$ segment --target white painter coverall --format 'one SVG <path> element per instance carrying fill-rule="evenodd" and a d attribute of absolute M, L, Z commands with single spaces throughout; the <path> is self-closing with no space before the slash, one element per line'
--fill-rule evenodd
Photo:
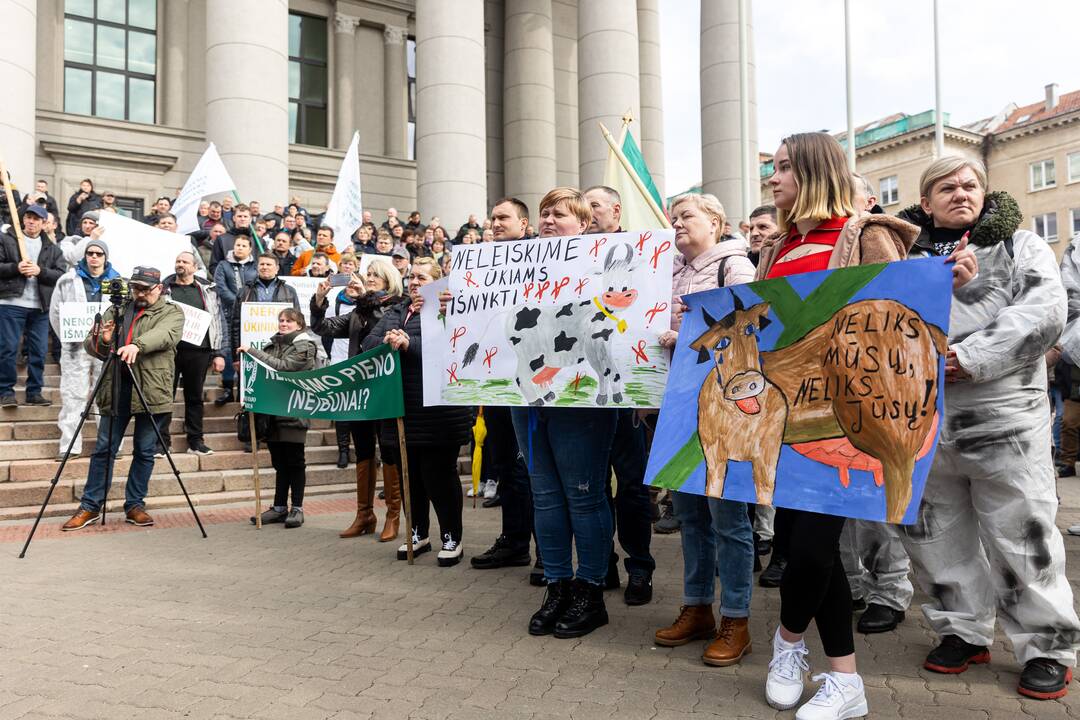
<path fill-rule="evenodd" d="M 60 430 L 59 453 L 65 452 L 78 424 L 80 415 L 86 404 L 91 387 L 101 371 L 102 361 L 92 357 L 84 350 L 82 342 L 62 342 L 60 358 L 60 381 L 61 407 L 58 417 L 58 423 Z M 74 267 L 65 272 L 55 285 L 50 305 L 49 318 L 54 333 L 59 337 L 60 302 L 83 302 L 87 300 L 84 284 Z M 82 436 L 76 436 L 72 451 L 73 455 L 81 454 L 82 448 Z"/>
<path fill-rule="evenodd" d="M 913 587 L 910 577 L 911 563 L 904 547 L 899 528 L 893 524 L 848 518 L 840 538 L 840 551 L 843 564 L 851 589 L 853 598 L 865 600 L 867 604 L 876 604 L 902 612 L 908 610 L 913 594 Z"/>
<path fill-rule="evenodd" d="M 900 527 L 919 582 L 933 600 L 922 607 L 929 623 L 939 635 L 953 634 L 972 644 L 990 646 L 997 615 L 1020 663 L 1044 657 L 1074 667 L 1080 627 L 1066 573 L 1063 539 L 1055 524 L 1057 504 L 1044 353 L 1057 342 L 1065 324 L 1066 297 L 1053 252 L 1039 236 L 1022 229 L 1013 234 L 1011 258 L 1007 242 L 973 247 L 978 260 L 978 276 L 953 294 L 949 343 L 972 379 L 944 385 L 945 416 L 940 441 L 915 525 Z"/>

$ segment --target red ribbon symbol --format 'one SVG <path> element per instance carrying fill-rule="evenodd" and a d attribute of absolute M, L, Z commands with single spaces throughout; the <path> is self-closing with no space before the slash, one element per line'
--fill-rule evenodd
<path fill-rule="evenodd" d="M 449 377 L 449 382 L 450 384 L 459 382 L 456 373 L 458 366 L 456 362 L 453 362 L 448 369 Z"/>
<path fill-rule="evenodd" d="M 534 287 L 534 282 L 529 282 L 524 285 L 524 289 L 523 294 L 525 299 L 528 300 L 531 293 Z"/>
<path fill-rule="evenodd" d="M 607 243 L 607 237 L 602 238 L 594 241 L 593 247 L 589 252 L 590 255 L 597 257 L 601 246 Z"/>
<path fill-rule="evenodd" d="M 539 284 L 537 290 L 535 297 L 537 301 L 541 300 L 544 293 L 551 285 L 551 280 L 546 280 Z"/>
<path fill-rule="evenodd" d="M 572 381 L 574 392 L 578 392 L 579 388 L 579 384 L 584 377 L 581 373 L 576 373 L 574 380 Z"/>
<path fill-rule="evenodd" d="M 498 351 L 498 347 L 492 347 L 485 351 L 485 357 L 483 362 L 490 370 L 492 360 Z"/>
<path fill-rule="evenodd" d="M 465 327 L 461 326 L 454 329 L 450 340 L 453 350 L 456 351 L 456 344 L 457 340 L 463 336 L 467 332 Z"/>
<path fill-rule="evenodd" d="M 585 286 L 588 282 L 590 281 L 586 278 L 578 280 L 575 291 L 580 297 Z"/>
<path fill-rule="evenodd" d="M 479 287 L 477 283 L 473 279 L 471 270 L 465 273 L 465 279 L 467 286 L 475 287 Z"/>
<path fill-rule="evenodd" d="M 636 244 L 637 249 L 639 256 L 643 251 L 644 245 L 651 237 L 651 231 L 647 231 L 639 235 L 639 240 Z"/>
<path fill-rule="evenodd" d="M 646 325 L 648 326 L 654 320 L 656 315 L 662 312 L 668 308 L 668 304 L 664 302 L 657 304 L 651 309 L 646 312 L 647 320 Z"/>
<path fill-rule="evenodd" d="M 557 281 L 552 289 L 552 296 L 556 301 L 558 297 L 563 288 L 564 288 L 568 285 L 570 281 L 569 277 L 565 277 L 561 280 Z"/>
<path fill-rule="evenodd" d="M 657 269 L 659 256 L 666 251 L 670 249 L 671 243 L 666 240 L 654 249 L 651 260 L 654 270 Z"/>
<path fill-rule="evenodd" d="M 635 355 L 635 365 L 639 364 L 642 362 L 648 363 L 649 359 L 645 352 L 646 343 L 644 339 L 638 341 L 637 346 L 632 348 Z"/>

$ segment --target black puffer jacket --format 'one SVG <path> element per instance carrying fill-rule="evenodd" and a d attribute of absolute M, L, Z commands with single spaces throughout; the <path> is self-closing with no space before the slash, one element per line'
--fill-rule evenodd
<path fill-rule="evenodd" d="M 82 192 L 81 190 L 76 190 L 69 199 L 67 207 L 68 214 L 66 218 L 65 227 L 65 235 L 72 235 L 79 234 L 80 225 L 83 214 L 92 210 L 96 210 L 102 208 L 102 197 L 94 191 L 91 191 L 80 203 L 79 196 Z"/>
<path fill-rule="evenodd" d="M 319 337 L 339 339 L 349 338 L 349 357 L 363 353 L 362 342 L 372 331 L 385 314 L 388 307 L 392 306 L 401 299 L 382 294 L 368 293 L 359 297 L 353 311 L 327 318 L 328 301 L 325 296 L 321 305 L 317 303 L 317 295 L 312 295 L 310 305 L 311 328 Z"/>
<path fill-rule="evenodd" d="M 387 309 L 383 317 L 362 343 L 363 351 L 370 350 L 383 343 L 385 333 L 393 329 L 403 329 L 409 336 L 409 347 L 401 355 L 405 415 L 404 421 L 407 446 L 411 447 L 462 445 L 469 441 L 474 418 L 472 407 L 442 406 L 424 407 L 423 397 L 421 319 L 419 313 L 409 313 L 410 300 L 407 298 Z M 381 422 L 380 443 L 385 446 L 396 447 L 397 443 L 396 422 Z"/>
<path fill-rule="evenodd" d="M 42 232 L 41 237 L 41 249 L 35 261 L 40 268 L 40 273 L 37 277 L 38 294 L 42 309 L 47 312 L 50 306 L 52 294 L 56 283 L 67 269 L 67 264 L 63 257 L 63 251 Z M 26 278 L 18 270 L 20 255 L 17 238 L 11 233 L 0 233 L 0 298 L 17 298 L 22 294 L 26 284 Z"/>

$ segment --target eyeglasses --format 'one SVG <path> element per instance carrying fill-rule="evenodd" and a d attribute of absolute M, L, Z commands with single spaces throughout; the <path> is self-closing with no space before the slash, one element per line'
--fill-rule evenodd
<path fill-rule="evenodd" d="M 141 295 L 148 294 L 153 291 L 156 286 L 152 286 L 136 285 L 132 284 L 128 287 L 130 287 L 132 293 Z"/>
<path fill-rule="evenodd" d="M 86 251 L 85 254 L 88 257 L 92 256 L 99 257 L 104 257 L 106 253 L 98 251 Z"/>

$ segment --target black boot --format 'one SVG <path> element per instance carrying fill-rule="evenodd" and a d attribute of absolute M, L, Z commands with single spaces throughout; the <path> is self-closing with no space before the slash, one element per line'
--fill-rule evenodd
<path fill-rule="evenodd" d="M 544 572 L 544 566 L 540 555 L 539 548 L 537 546 L 536 561 L 530 573 L 529 578 L 530 585 L 540 587 L 544 586 L 547 583 Z"/>
<path fill-rule="evenodd" d="M 1018 691 L 1021 695 L 1042 700 L 1058 699 L 1066 695 L 1072 679 L 1072 669 L 1064 666 L 1055 660 L 1044 658 L 1038 658 L 1027 662 L 1020 676 Z"/>
<path fill-rule="evenodd" d="M 566 611 L 555 624 L 554 636 L 561 639 L 581 637 L 608 623 L 608 617 L 603 597 L 603 586 L 592 584 L 576 578 L 573 582 L 573 599 Z"/>
<path fill-rule="evenodd" d="M 875 603 L 869 603 L 859 620 L 857 626 L 858 633 L 871 634 L 888 632 L 894 630 L 905 618 L 905 613 L 886 606 Z"/>
<path fill-rule="evenodd" d="M 547 585 L 543 603 L 538 611 L 533 614 L 530 620 L 528 631 L 530 635 L 548 635 L 552 633 L 558 620 L 566 611 L 572 599 L 571 580 L 558 580 Z"/>
<path fill-rule="evenodd" d="M 786 558 L 782 556 L 774 550 L 770 558 L 770 562 L 763 572 L 759 576 L 758 583 L 761 587 L 774 588 L 780 585 L 787 562 Z"/>
<path fill-rule="evenodd" d="M 232 383 L 223 383 L 223 391 L 214 401 L 214 406 L 221 407 L 233 401 L 233 387 Z"/>
<path fill-rule="evenodd" d="M 933 672 L 949 674 L 958 674 L 966 671 L 971 664 L 985 664 L 990 662 L 991 658 L 989 648 L 972 644 L 955 635 L 947 635 L 942 638 L 941 643 L 929 653 L 924 663 L 924 668 Z"/>
<path fill-rule="evenodd" d="M 339 448 L 339 452 L 336 466 L 339 468 L 343 468 L 347 467 L 350 461 L 349 450 L 347 447 L 343 448 Z"/>

